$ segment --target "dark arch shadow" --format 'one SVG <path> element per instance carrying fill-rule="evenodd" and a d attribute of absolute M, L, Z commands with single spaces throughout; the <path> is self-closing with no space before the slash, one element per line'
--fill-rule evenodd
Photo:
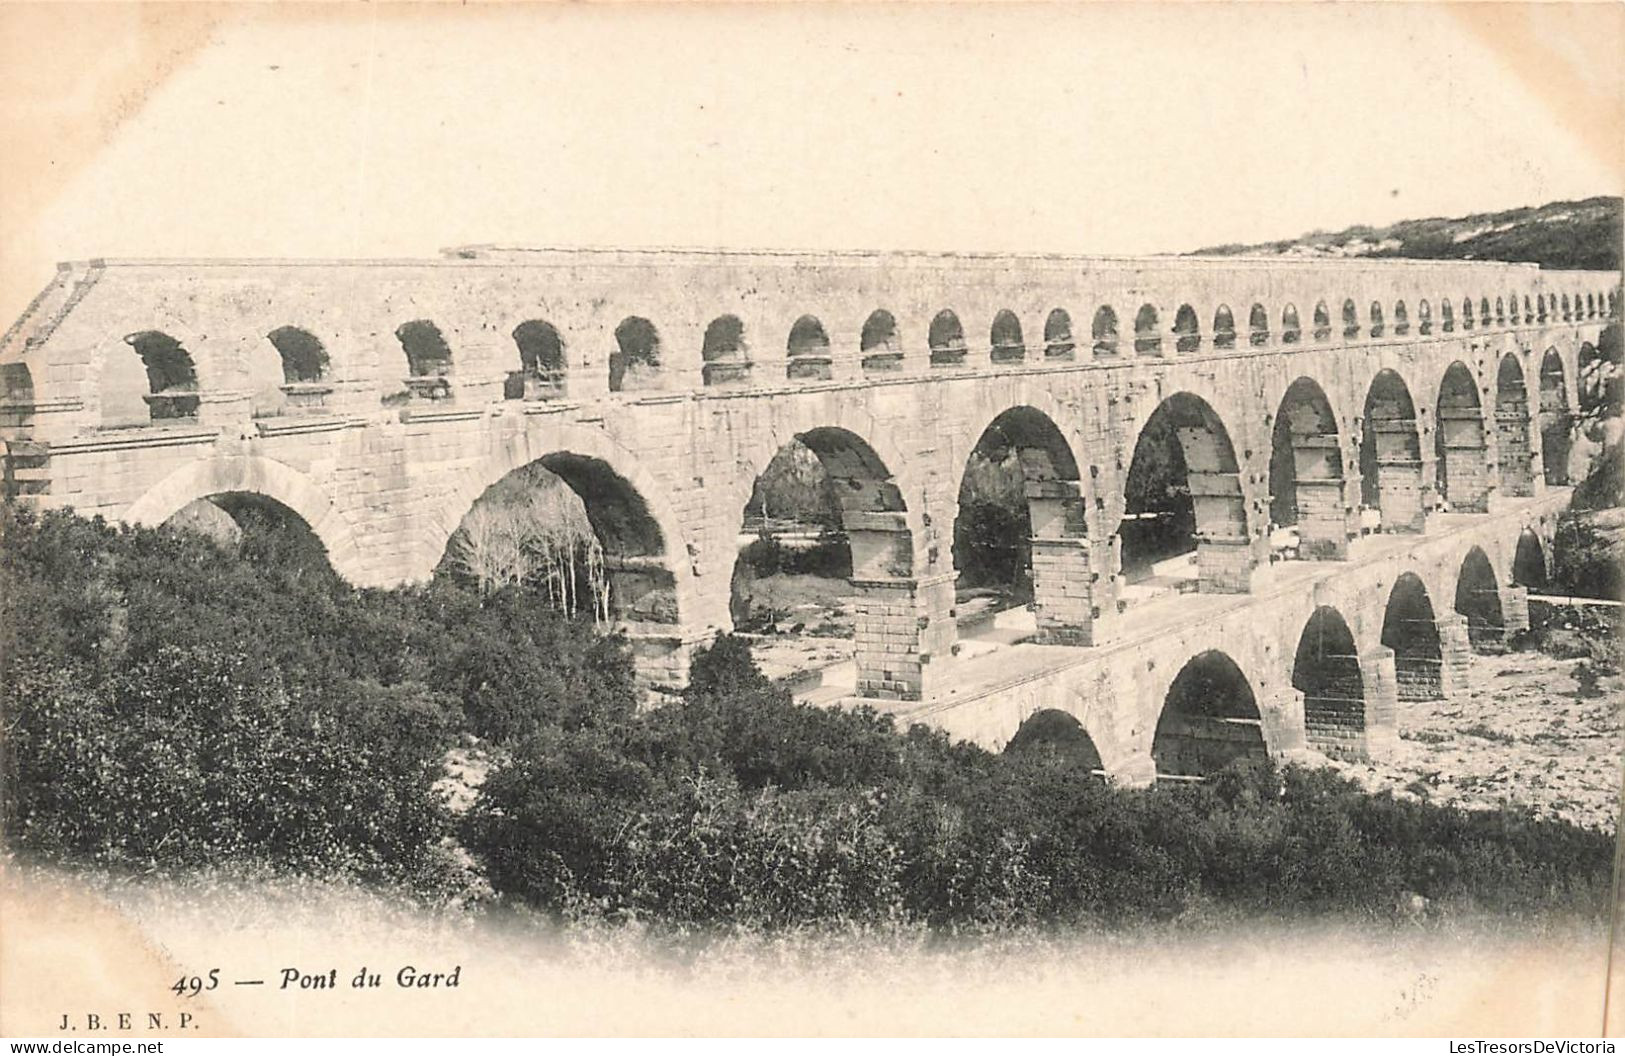
<path fill-rule="evenodd" d="M 1425 586 L 1418 576 L 1408 572 L 1399 576 L 1390 592 L 1384 614 L 1380 643 L 1394 651 L 1398 700 L 1408 702 L 1442 699 L 1442 645 L 1435 612 Z"/>
<path fill-rule="evenodd" d="M 1505 647 L 1504 619 L 1496 577 L 1489 559 L 1482 549 L 1474 546 L 1465 556 L 1458 576 L 1454 602 L 1455 610 L 1467 619 L 1469 640 L 1474 651 L 1483 654 L 1503 652 Z"/>
<path fill-rule="evenodd" d="M 1103 771 L 1102 761 L 1094 742 L 1078 719 L 1066 712 L 1056 709 L 1039 709 L 1025 719 L 1004 749 L 1005 754 L 1034 756 L 1062 761 L 1099 773 Z"/>
<path fill-rule="evenodd" d="M 1331 607 L 1321 606 L 1312 613 L 1299 639 L 1294 661 L 1292 685 L 1304 693 L 1305 719 L 1308 743 L 1329 755 L 1356 756 L 1363 753 L 1362 739 L 1366 726 L 1364 686 L 1353 635 L 1341 614 Z"/>
<path fill-rule="evenodd" d="M 1285 391 L 1273 422 L 1270 465 L 1271 521 L 1278 527 L 1296 526 L 1298 539 L 1294 556 L 1320 560 L 1339 559 L 1347 555 L 1349 522 L 1344 509 L 1341 435 L 1329 401 L 1320 385 L 1309 377 L 1298 377 Z"/>
<path fill-rule="evenodd" d="M 1380 511 L 1379 528 L 1386 532 L 1419 532 L 1424 528 L 1427 503 L 1422 472 L 1420 440 L 1415 406 L 1407 386 L 1396 372 L 1384 369 L 1374 377 L 1365 399 L 1360 454 L 1362 505 Z"/>
<path fill-rule="evenodd" d="M 1259 710 L 1250 682 L 1231 658 L 1223 652 L 1211 650 L 1190 659 L 1177 674 L 1166 695 L 1153 739 L 1152 752 L 1158 778 L 1190 778 L 1208 776 L 1237 760 L 1268 760 L 1269 754 Z"/>

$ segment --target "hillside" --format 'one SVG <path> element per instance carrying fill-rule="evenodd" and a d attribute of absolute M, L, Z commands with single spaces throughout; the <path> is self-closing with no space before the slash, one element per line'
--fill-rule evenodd
<path fill-rule="evenodd" d="M 1224 256 L 1255 255 L 1387 257 L 1535 262 L 1550 268 L 1618 270 L 1621 262 L 1622 198 L 1601 196 L 1578 201 L 1558 202 L 1449 219 L 1435 218 L 1402 221 L 1383 227 L 1356 225 L 1334 233 L 1316 231 L 1292 239 L 1249 245 L 1232 244 L 1198 249 L 1192 255 Z"/>

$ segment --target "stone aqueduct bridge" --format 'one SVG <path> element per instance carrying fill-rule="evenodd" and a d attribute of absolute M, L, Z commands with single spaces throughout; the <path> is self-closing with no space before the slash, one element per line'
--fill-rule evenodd
<path fill-rule="evenodd" d="M 858 693 L 999 745 L 1034 708 L 1057 708 L 1082 720 L 1107 768 L 1131 777 L 1150 774 L 1154 729 L 1182 722 L 1164 706 L 1194 656 L 1244 679 L 1254 707 L 1239 720 L 1190 717 L 1178 769 L 1249 722 L 1276 754 L 1308 745 L 1358 754 L 1392 737 L 1398 701 L 1454 691 L 1469 643 L 1526 620 L 1511 568 L 1521 531 L 1546 539 L 1565 495 L 1565 450 L 1586 359 L 1619 306 L 1619 275 L 1476 263 L 474 249 L 418 261 L 99 261 L 65 264 L 0 344 L 5 485 L 12 500 L 155 524 L 206 496 L 256 492 L 299 514 L 323 541 L 336 570 L 359 585 L 386 585 L 428 577 L 471 504 L 505 474 L 539 460 L 579 492 L 608 553 L 614 610 L 652 683 L 681 683 L 690 649 L 730 626 L 730 588 L 744 506 L 774 453 L 799 437 L 835 479 L 853 552 Z M 966 460 L 988 429 L 1020 456 L 1031 513 L 1037 642 L 1002 652 L 993 671 L 956 649 L 953 531 Z M 1195 508 L 1200 593 L 1139 602 L 1122 574 L 1120 527 L 1137 437 L 1155 412 L 1176 428 Z M 1298 523 L 1304 560 L 1272 562 L 1271 519 Z M 1360 538 L 1361 501 L 1381 509 L 1382 534 Z M 1299 671 L 1311 631 L 1321 673 Z"/>

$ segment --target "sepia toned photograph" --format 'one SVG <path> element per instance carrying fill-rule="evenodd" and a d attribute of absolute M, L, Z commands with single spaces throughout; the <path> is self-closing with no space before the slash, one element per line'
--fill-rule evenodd
<path fill-rule="evenodd" d="M 1622 1030 L 1618 829 L 1625 769 L 1625 378 L 1620 269 L 1625 218 L 1625 7 L 1603 3 L 228 4 L 0 3 L 0 817 L 0 1036 L 67 1041 L 264 1037 L 1594 1037 Z"/>

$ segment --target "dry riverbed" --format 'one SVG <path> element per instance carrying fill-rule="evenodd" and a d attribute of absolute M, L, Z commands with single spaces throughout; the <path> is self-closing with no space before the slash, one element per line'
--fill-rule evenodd
<path fill-rule="evenodd" d="M 1331 764 L 1373 790 L 1389 789 L 1402 796 L 1469 808 L 1489 808 L 1505 804 L 1526 805 L 1539 814 L 1614 831 L 1620 812 L 1620 786 L 1625 757 L 1625 680 L 1616 674 L 1601 677 L 1594 696 L 1582 696 L 1574 673 L 1581 660 L 1559 660 L 1535 651 L 1499 656 L 1473 656 L 1472 689 L 1459 700 L 1401 703 L 1399 748 L 1392 760 L 1379 764 Z"/>

